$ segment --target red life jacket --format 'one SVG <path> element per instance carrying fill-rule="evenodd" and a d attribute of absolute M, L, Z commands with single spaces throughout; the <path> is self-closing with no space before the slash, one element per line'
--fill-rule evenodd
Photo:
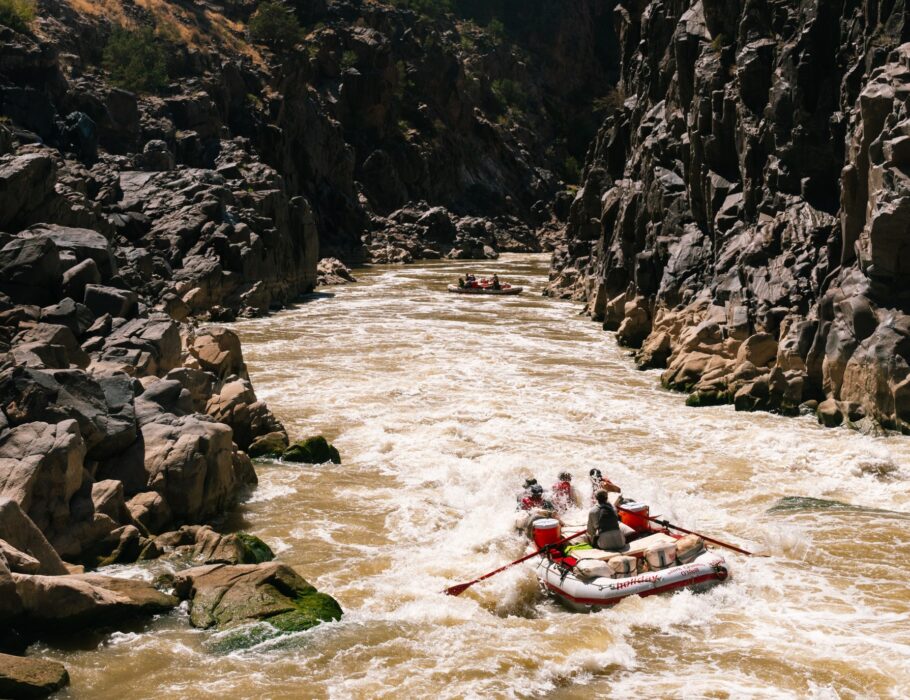
<path fill-rule="evenodd" d="M 568 509 L 572 501 L 571 483 L 567 481 L 558 481 L 552 487 L 554 505 L 559 509 L 562 510 Z"/>
<path fill-rule="evenodd" d="M 538 508 L 543 506 L 543 501 L 542 497 L 538 497 L 526 496 L 521 501 L 521 510 L 530 510 L 534 508 Z"/>

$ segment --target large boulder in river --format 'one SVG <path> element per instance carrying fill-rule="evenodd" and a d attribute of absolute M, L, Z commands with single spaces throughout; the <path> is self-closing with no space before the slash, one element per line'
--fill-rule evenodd
<path fill-rule="evenodd" d="M 52 694 L 69 684 L 69 676 L 64 666 L 57 662 L 29 657 L 14 656 L 0 653 L 0 697 L 7 698 L 42 698 Z"/>
<path fill-rule="evenodd" d="M 244 532 L 224 534 L 218 533 L 209 526 L 203 526 L 183 526 L 178 530 L 158 536 L 155 540 L 157 547 L 166 552 L 169 559 L 184 563 L 191 562 L 195 564 L 258 564 L 274 560 L 274 554 L 268 545 L 259 538 Z"/>
<path fill-rule="evenodd" d="M 341 464 L 340 454 L 337 449 L 327 441 L 322 435 L 308 438 L 290 445 L 281 456 L 283 460 L 290 462 L 321 464 L 329 462 L 336 464 Z"/>
<path fill-rule="evenodd" d="M 175 580 L 175 590 L 180 597 L 190 600 L 190 621 L 195 627 L 224 629 L 251 622 L 266 621 L 280 630 L 289 632 L 306 630 L 320 623 L 340 619 L 343 610 L 331 596 L 319 592 L 289 566 L 274 562 L 255 565 L 215 565 L 192 568 L 178 573 Z"/>

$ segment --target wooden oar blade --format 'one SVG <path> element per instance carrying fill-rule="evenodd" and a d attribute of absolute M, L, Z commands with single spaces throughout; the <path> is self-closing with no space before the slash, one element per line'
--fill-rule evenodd
<path fill-rule="evenodd" d="M 456 585 L 445 589 L 444 592 L 447 595 L 454 596 L 458 596 L 470 587 L 474 582 L 470 582 Z"/>

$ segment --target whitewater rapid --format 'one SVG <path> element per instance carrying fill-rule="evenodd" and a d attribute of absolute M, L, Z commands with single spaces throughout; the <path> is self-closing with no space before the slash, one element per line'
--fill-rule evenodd
<path fill-rule="evenodd" d="M 903 437 L 873 438 L 816 425 L 815 419 L 736 413 L 732 407 L 686 408 L 683 396 L 662 390 L 658 372 L 638 372 L 611 335 L 578 313 L 578 305 L 541 297 L 548 260 L 528 255 L 504 257 L 495 263 L 441 262 L 404 267 L 382 266 L 356 272 L 359 283 L 329 290 L 290 310 L 236 324 L 256 390 L 296 438 L 322 433 L 342 451 L 342 466 L 257 465 L 261 485 L 228 521 L 259 536 L 317 587 L 336 597 L 346 612 L 343 620 L 228 654 L 216 652 L 217 634 L 188 628 L 185 609 L 123 633 L 100 637 L 79 650 L 43 647 L 40 651 L 67 664 L 74 684 L 62 697 L 123 698 L 177 697 L 360 698 L 663 697 L 857 698 L 910 696 L 910 543 L 902 530 L 910 518 L 910 440 Z M 625 600 L 615 608 L 590 615 L 573 614 L 540 594 L 530 565 L 513 568 L 453 599 L 439 592 L 521 556 L 525 544 L 512 533 L 516 488 L 531 474 L 548 487 L 565 468 L 587 498 L 586 474 L 593 465 L 667 519 L 770 555 L 753 559 L 727 552 L 733 579 L 709 592 Z M 473 269 L 527 287 L 519 298 L 480 298 L 446 294 L 445 284 Z"/>

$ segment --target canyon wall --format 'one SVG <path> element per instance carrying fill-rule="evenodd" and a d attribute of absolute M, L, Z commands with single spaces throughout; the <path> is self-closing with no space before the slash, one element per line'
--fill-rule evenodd
<path fill-rule="evenodd" d="M 566 241 L 555 253 L 548 293 L 583 300 L 589 313 L 632 349 L 641 368 L 663 368 L 662 381 L 668 387 L 690 393 L 689 405 L 733 402 L 740 410 L 815 411 L 826 425 L 848 422 L 870 431 L 910 428 L 910 338 L 908 254 L 910 139 L 907 105 L 910 54 L 908 12 L 905 2 L 778 2 L 771 0 L 656 0 L 652 2 L 619 2 L 613 15 L 623 63 L 613 113 L 605 120 L 587 155 L 584 182 L 571 203 Z"/>

